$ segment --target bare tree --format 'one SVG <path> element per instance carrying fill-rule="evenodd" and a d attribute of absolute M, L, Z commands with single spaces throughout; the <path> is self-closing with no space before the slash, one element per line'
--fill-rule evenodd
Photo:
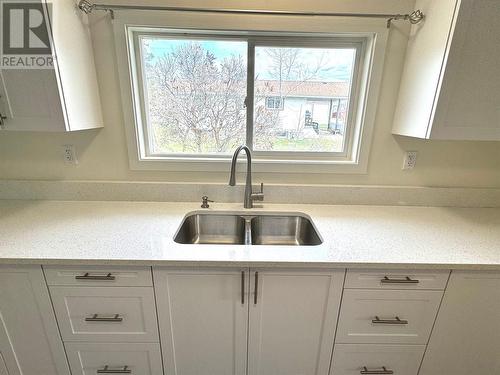
<path fill-rule="evenodd" d="M 180 148 L 178 152 L 195 152 L 200 153 L 227 152 L 245 140 L 245 119 L 244 98 L 246 94 L 246 67 L 240 55 L 232 55 L 218 62 L 215 56 L 196 42 L 188 42 L 180 45 L 171 52 L 157 59 L 150 58 L 146 67 L 146 75 L 148 80 L 149 112 L 150 120 L 158 130 L 154 136 L 157 144 L 170 146 L 169 152 L 175 151 L 176 146 Z"/>

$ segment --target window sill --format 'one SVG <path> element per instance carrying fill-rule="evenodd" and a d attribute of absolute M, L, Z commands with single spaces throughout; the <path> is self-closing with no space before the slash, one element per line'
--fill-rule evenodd
<path fill-rule="evenodd" d="M 313 173 L 354 174 L 367 174 L 367 160 L 360 161 L 344 160 L 283 160 L 258 158 L 254 157 L 252 161 L 252 171 L 260 173 Z M 130 160 L 130 168 L 133 170 L 154 170 L 196 172 L 229 172 L 231 161 L 231 156 L 212 158 L 208 157 L 202 158 L 164 157 L 158 158 L 152 157 Z M 246 165 L 246 158 L 243 156 L 238 159 L 238 165 Z"/>

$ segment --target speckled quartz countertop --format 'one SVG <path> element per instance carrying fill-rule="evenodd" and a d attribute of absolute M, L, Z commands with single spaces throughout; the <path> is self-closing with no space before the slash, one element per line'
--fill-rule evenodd
<path fill-rule="evenodd" d="M 373 206 L 284 205 L 266 204 L 254 211 L 303 212 L 312 218 L 324 241 L 320 246 L 181 245 L 174 242 L 173 237 L 186 213 L 199 209 L 199 203 L 106 202 L 71 201 L 0 201 L 0 264 L 95 264 L 229 266 L 345 267 L 476 269 L 500 269 L 500 208 L 456 208 Z M 215 204 L 208 210 L 215 211 L 222 210 L 243 211 L 241 204 Z"/>

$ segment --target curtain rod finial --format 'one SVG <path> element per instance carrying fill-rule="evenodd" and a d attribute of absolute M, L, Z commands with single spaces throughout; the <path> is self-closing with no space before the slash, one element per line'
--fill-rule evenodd
<path fill-rule="evenodd" d="M 92 13 L 95 7 L 95 5 L 91 3 L 87 0 L 80 0 L 78 4 L 78 8 L 85 13 L 88 14 Z"/>
<path fill-rule="evenodd" d="M 392 17 L 387 20 L 387 28 L 391 28 L 392 21 L 399 20 L 404 20 L 408 21 L 412 24 L 417 24 L 424 20 L 425 16 L 423 12 L 418 9 L 412 12 L 413 13 L 403 15 L 399 14 Z"/>

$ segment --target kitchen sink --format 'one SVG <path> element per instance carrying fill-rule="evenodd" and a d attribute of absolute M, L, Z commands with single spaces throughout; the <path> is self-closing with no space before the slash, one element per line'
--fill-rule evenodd
<path fill-rule="evenodd" d="M 293 215 L 260 215 L 253 218 L 251 222 L 251 230 L 252 244 L 257 245 L 293 245 L 297 246 L 310 245 L 320 245 L 322 241 L 311 220 L 305 216 L 295 214 Z"/>
<path fill-rule="evenodd" d="M 312 221 L 307 215 L 300 213 L 274 213 L 268 212 L 264 213 L 202 212 L 192 212 L 185 217 L 174 238 L 175 242 L 182 244 L 209 244 L 258 245 L 278 245 L 301 246 L 312 246 L 321 244 L 322 240 Z"/>
<path fill-rule="evenodd" d="M 174 241 L 178 243 L 189 244 L 245 244 L 245 226 L 246 220 L 242 217 L 237 215 L 219 214 L 210 214 L 194 213 L 186 216 L 175 236 Z"/>

